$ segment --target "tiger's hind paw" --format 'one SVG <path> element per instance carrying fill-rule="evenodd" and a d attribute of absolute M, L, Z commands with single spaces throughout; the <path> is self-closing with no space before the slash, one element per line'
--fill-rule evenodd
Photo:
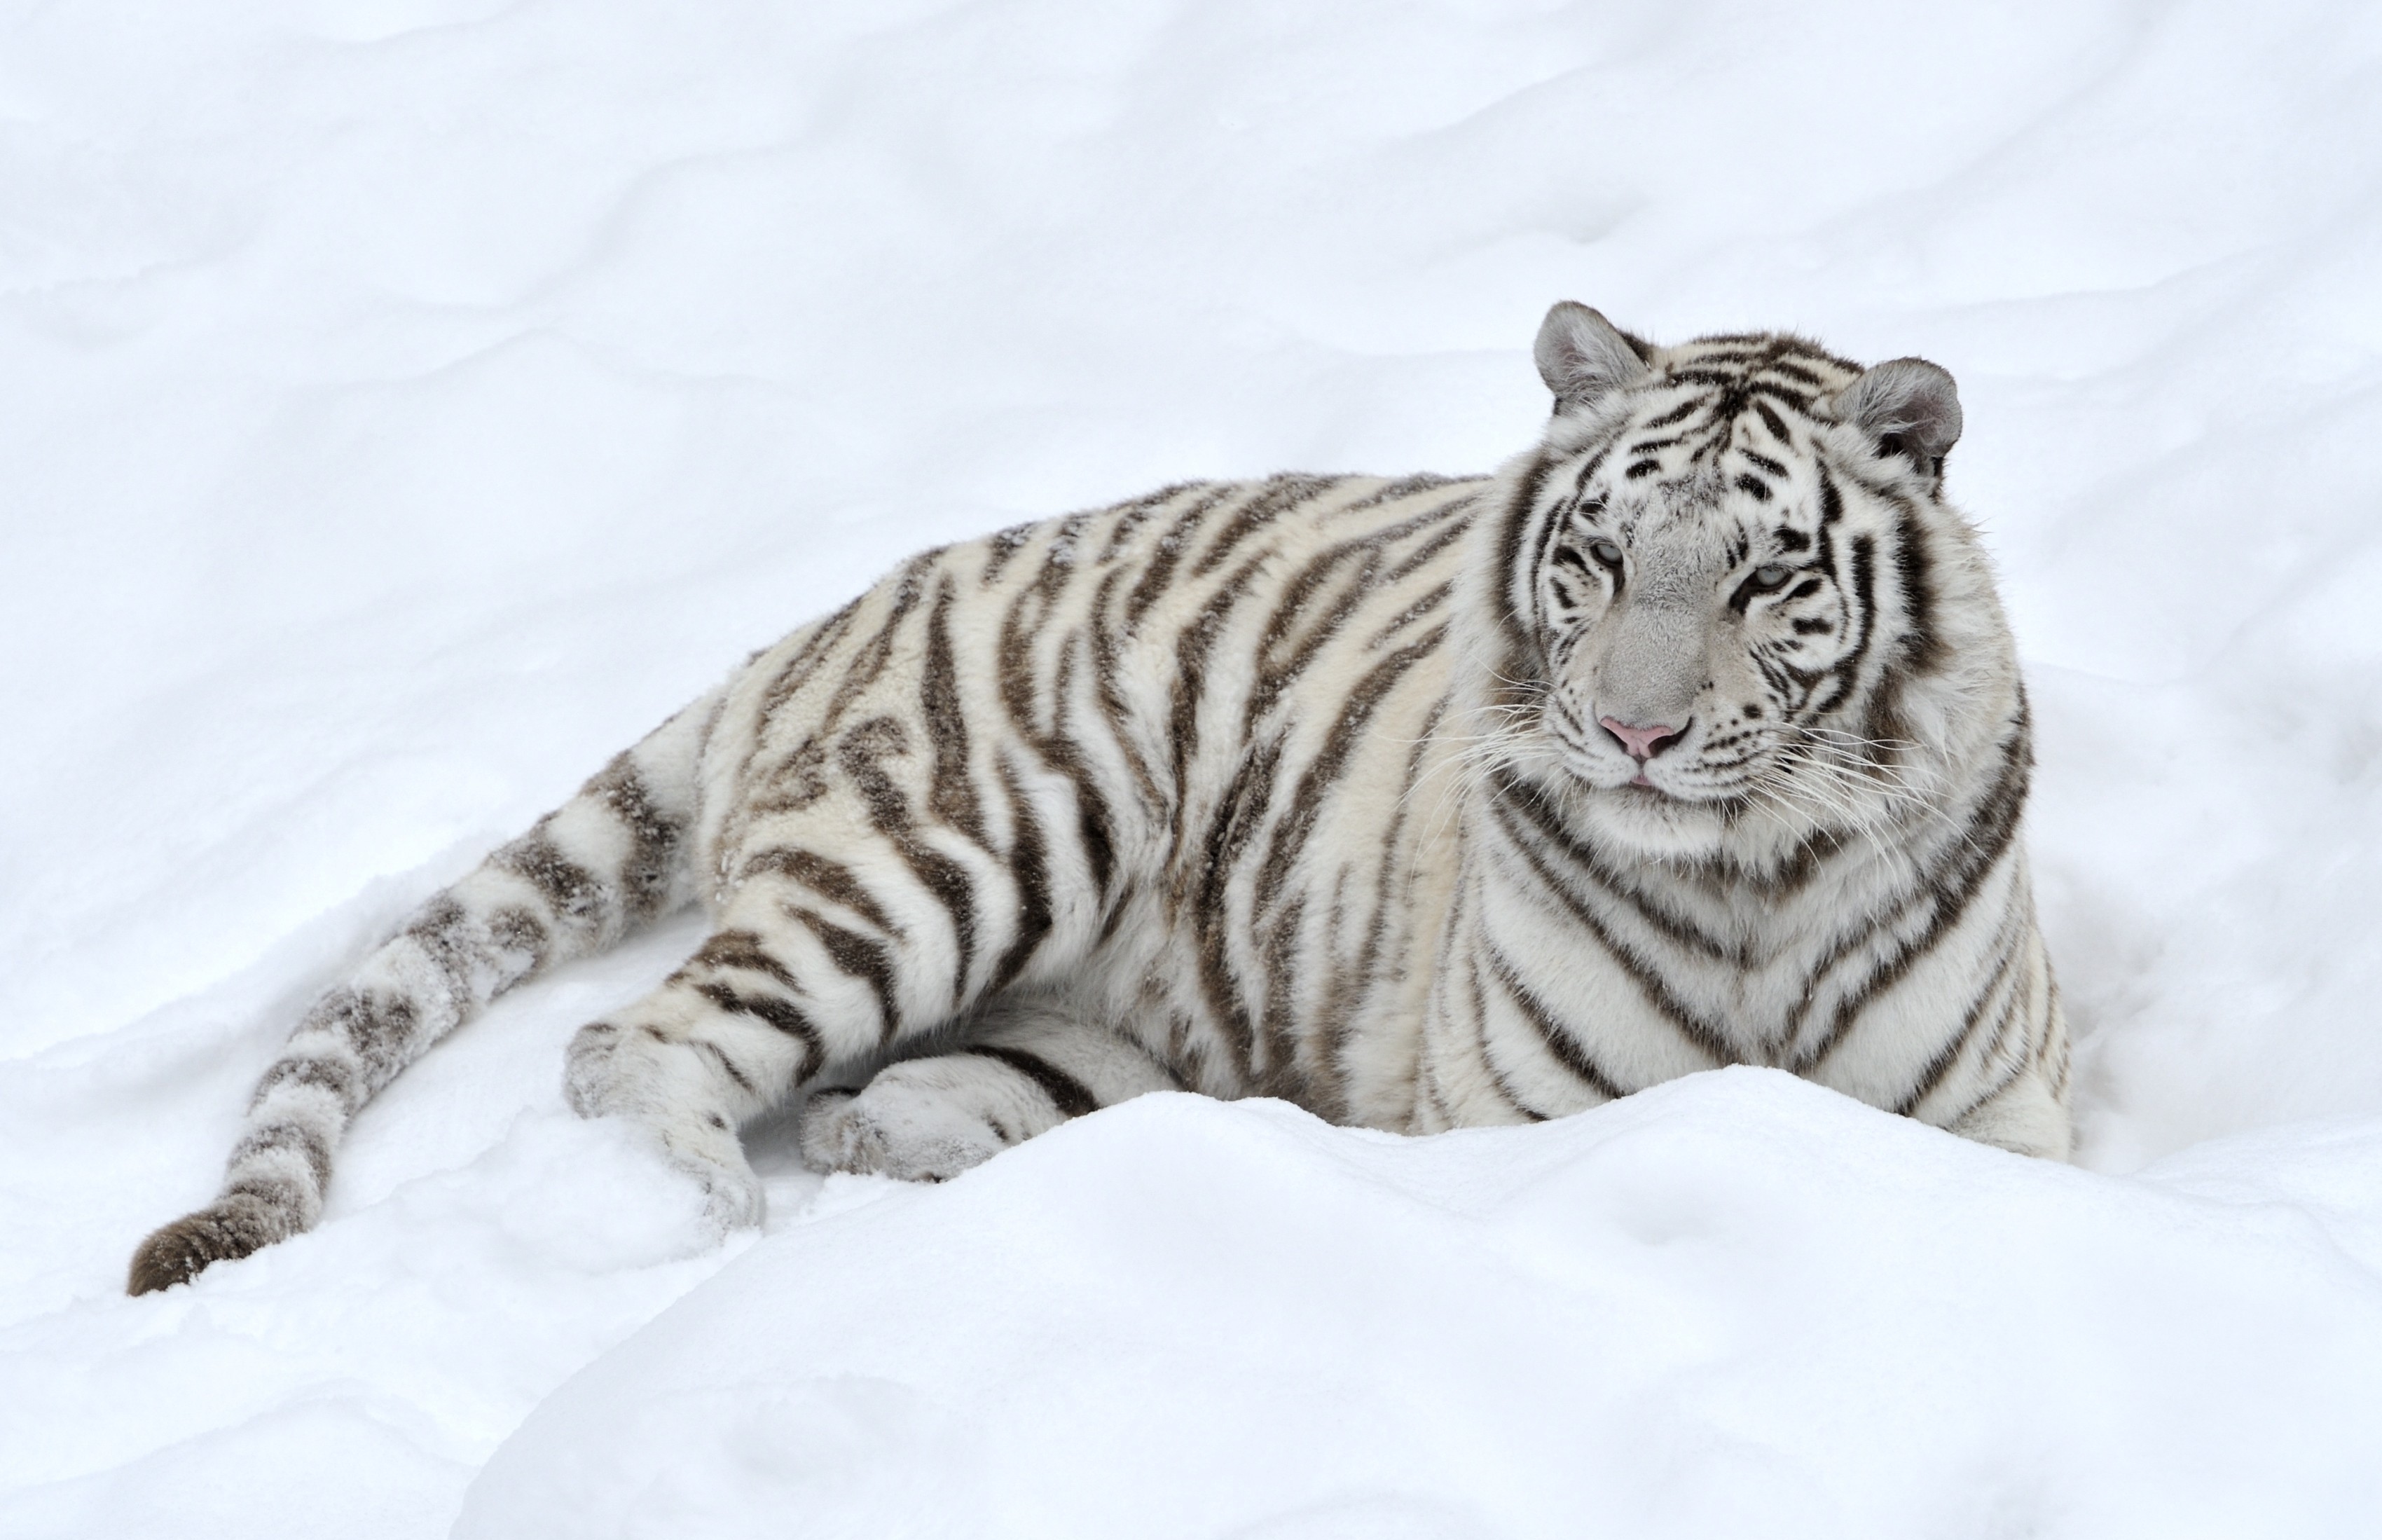
<path fill-rule="evenodd" d="M 819 1172 L 888 1176 L 904 1180 L 939 1182 L 952 1178 L 987 1160 L 1037 1127 L 1019 1128 L 1003 1122 L 998 1113 L 923 1077 L 896 1073 L 911 1066 L 896 1066 L 856 1093 L 839 1091 L 816 1092 L 804 1111 L 798 1143 L 805 1164 Z"/>

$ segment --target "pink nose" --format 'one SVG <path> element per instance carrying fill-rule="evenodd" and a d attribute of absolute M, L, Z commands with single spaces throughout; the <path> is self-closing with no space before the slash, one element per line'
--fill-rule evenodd
<path fill-rule="evenodd" d="M 1662 748 L 1679 735 L 1679 729 L 1663 725 L 1638 726 L 1627 724 L 1613 717 L 1600 718 L 1600 724 L 1620 741 L 1635 760 L 1642 762 L 1661 752 Z"/>

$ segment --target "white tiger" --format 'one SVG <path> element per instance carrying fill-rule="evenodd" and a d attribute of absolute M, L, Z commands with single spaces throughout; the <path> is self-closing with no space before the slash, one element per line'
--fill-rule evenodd
<path fill-rule="evenodd" d="M 1568 302 L 1548 314 L 1535 353 L 1556 406 L 1541 443 L 1490 478 L 1315 476 L 1189 486 L 930 552 L 755 659 L 440 896 L 311 1008 L 257 1089 L 217 1201 L 152 1235 L 133 1260 L 131 1290 L 161 1288 L 312 1225 L 347 1120 L 396 1073 L 496 994 L 691 900 L 706 906 L 713 934 L 659 989 L 577 1034 L 564 1078 L 579 1113 L 631 1118 L 702 1186 L 721 1227 L 755 1223 L 762 1201 L 737 1127 L 812 1087 L 801 1143 L 818 1166 L 941 1178 L 1072 1116 L 1157 1088 L 1285 1097 L 1335 1121 L 1411 1132 L 1556 1117 L 1688 1072 L 1737 1062 L 1782 1066 L 1881 1107 L 2023 1152 L 2065 1154 L 2069 1050 L 2019 837 L 2032 750 L 2014 646 L 1972 528 L 1941 499 L 1944 461 L 1962 425 L 1952 377 L 1915 358 L 1862 369 L 1790 335 L 1732 335 L 1657 350 Z"/>

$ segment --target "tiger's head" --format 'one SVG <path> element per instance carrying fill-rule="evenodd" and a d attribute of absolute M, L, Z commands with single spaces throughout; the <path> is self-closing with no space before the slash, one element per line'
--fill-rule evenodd
<path fill-rule="evenodd" d="M 1507 766 L 1603 839 L 1652 856 L 1774 856 L 1814 840 L 1885 830 L 1930 807 L 2023 725 L 2010 636 L 1972 529 L 1941 499 L 1945 464 L 1963 423 L 1954 379 L 1936 364 L 1908 357 L 1864 369 L 1789 334 L 1726 335 L 1660 349 L 1622 332 L 1593 309 L 1565 302 L 1548 313 L 1534 351 L 1556 408 L 1541 444 L 1508 467 L 1494 530 L 1502 658 L 1483 689 Z"/>

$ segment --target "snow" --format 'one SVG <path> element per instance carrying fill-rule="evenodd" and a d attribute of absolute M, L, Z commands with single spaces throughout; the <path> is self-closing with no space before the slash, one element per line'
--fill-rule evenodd
<path fill-rule="evenodd" d="M 2371 1185 L 2382 1175 L 2382 1131 L 2216 1148 L 2143 1180 L 2115 1180 L 1973 1146 L 1765 1070 L 1737 1069 L 1671 1083 L 1592 1118 L 1417 1141 L 1335 1131 L 1279 1103 L 1235 1108 L 1170 1093 L 1061 1130 L 945 1188 L 903 1190 L 761 1245 L 546 1400 L 491 1462 L 467 1498 L 458 1540 L 695 1535 L 903 1534 L 1184 1536 L 2304 1534 L 2382 1509 L 2382 1467 L 2335 1451 L 2382 1447 L 2376 1217 L 2292 1211 L 2294 1156 Z"/>
<path fill-rule="evenodd" d="M 2353 4 L 1387 0 L 892 0 L 689 6 L 532 0 L 97 0 L 0 14 L 0 1534 L 311 1535 L 810 1534 L 2354 1535 L 2372 1532 L 2382 1371 L 2382 9 Z M 571 1029 L 662 975 L 696 940 L 684 920 L 521 993 L 422 1063 L 359 1121 L 319 1231 L 160 1297 L 121 1297 L 131 1244 L 210 1193 L 247 1087 L 302 1004 L 386 926 L 740 659 L 922 545 L 1201 474 L 1489 468 L 1543 416 L 1528 340 L 1559 296 L 1657 337 L 1794 326 L 1859 357 L 1931 356 L 1959 376 L 1968 422 L 1952 487 L 1989 534 L 2029 663 L 2042 754 L 2032 833 L 2044 918 L 2080 1039 L 2080 1169 L 2024 1164 L 1750 1071 L 1701 1078 L 1559 1126 L 1409 1142 L 1325 1127 L 1281 1106 L 1154 1100 L 1095 1116 L 936 1190 L 805 1176 L 780 1125 L 753 1137 L 774 1208 L 767 1233 L 706 1250 L 687 1194 L 613 1130 L 568 1116 L 556 1073 Z"/>

